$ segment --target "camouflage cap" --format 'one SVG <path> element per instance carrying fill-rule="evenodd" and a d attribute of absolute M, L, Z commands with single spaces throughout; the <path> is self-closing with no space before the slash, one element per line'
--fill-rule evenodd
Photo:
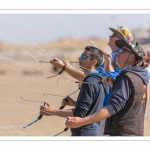
<path fill-rule="evenodd" d="M 121 48 L 126 47 L 131 50 L 131 52 L 135 55 L 138 60 L 143 60 L 145 55 L 145 53 L 143 48 L 138 42 L 134 41 L 133 41 L 129 43 L 127 41 L 123 40 L 116 40 L 115 43 L 117 47 Z"/>

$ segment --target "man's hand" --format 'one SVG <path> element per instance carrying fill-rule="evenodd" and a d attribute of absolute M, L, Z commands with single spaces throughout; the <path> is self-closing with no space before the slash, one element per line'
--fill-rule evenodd
<path fill-rule="evenodd" d="M 81 89 L 82 83 L 83 82 L 79 82 L 78 84 L 78 88 Z"/>
<path fill-rule="evenodd" d="M 76 128 L 80 127 L 84 125 L 83 122 L 84 124 L 84 118 L 76 117 L 68 117 L 68 118 L 65 123 L 66 127 L 69 128 Z"/>
<path fill-rule="evenodd" d="M 75 106 L 76 104 L 76 103 L 73 99 L 68 96 L 62 100 L 62 106 L 67 106 L 65 105 L 71 106 Z M 66 98 L 67 100 L 68 101 L 65 100 Z"/>
<path fill-rule="evenodd" d="M 45 102 L 46 106 L 40 106 L 40 114 L 42 115 L 49 116 L 53 115 L 55 111 L 52 107 L 52 106 L 47 103 L 48 102 Z"/>
<path fill-rule="evenodd" d="M 70 63 L 66 60 L 64 61 L 66 62 L 64 62 L 57 58 L 53 58 L 50 62 L 51 64 L 58 68 L 61 68 L 61 70 L 66 63 L 66 66 L 72 67 Z"/>
<path fill-rule="evenodd" d="M 107 71 L 114 72 L 114 71 L 113 67 L 111 63 L 111 54 L 110 54 L 107 52 L 103 52 L 105 60 L 104 65 L 104 71 L 107 72 Z"/>
<path fill-rule="evenodd" d="M 55 67 L 60 68 L 62 69 L 64 65 L 63 61 L 62 61 L 57 58 L 52 58 L 54 59 L 50 60 L 50 63 L 55 66 Z"/>
<path fill-rule="evenodd" d="M 106 84 L 105 83 L 107 82 L 112 88 L 114 81 L 114 79 L 110 76 L 104 76 L 102 79 L 102 83 Z"/>
<path fill-rule="evenodd" d="M 111 54 L 107 53 L 109 52 L 104 51 L 103 54 L 104 54 L 105 62 L 106 63 L 108 64 L 106 65 L 110 65 L 111 63 Z"/>
<path fill-rule="evenodd" d="M 57 58 L 54 58 L 49 62 L 56 67 L 61 68 L 61 70 L 66 63 L 65 71 L 71 76 L 79 81 L 82 81 L 85 77 L 84 73 L 81 71 L 77 69 L 76 69 L 73 67 L 72 66 L 67 60 L 63 62 L 64 61 L 62 61 Z"/>

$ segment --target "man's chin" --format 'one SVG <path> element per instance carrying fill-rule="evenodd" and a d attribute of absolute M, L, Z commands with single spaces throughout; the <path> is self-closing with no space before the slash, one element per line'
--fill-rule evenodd
<path fill-rule="evenodd" d="M 117 63 L 116 61 L 116 65 L 120 68 L 120 63 Z"/>

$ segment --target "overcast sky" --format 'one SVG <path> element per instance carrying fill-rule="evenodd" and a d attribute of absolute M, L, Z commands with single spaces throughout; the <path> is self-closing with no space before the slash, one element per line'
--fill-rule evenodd
<path fill-rule="evenodd" d="M 116 28 L 117 25 L 121 25 L 125 26 L 129 29 L 131 30 L 135 28 L 145 29 L 149 27 L 150 25 L 150 14 L 42 14 L 38 13 L 40 14 L 0 14 L 0 41 L 2 41 L 6 40 L 12 42 L 24 44 L 22 43 L 44 43 L 49 41 L 53 41 L 63 37 L 71 37 L 73 36 L 81 38 L 88 39 L 93 36 L 95 36 L 107 39 L 111 32 L 108 27 L 112 27 Z"/>

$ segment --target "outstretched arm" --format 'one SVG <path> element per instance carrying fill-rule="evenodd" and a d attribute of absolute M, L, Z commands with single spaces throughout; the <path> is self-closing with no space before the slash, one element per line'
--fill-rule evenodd
<path fill-rule="evenodd" d="M 84 118 L 76 117 L 68 117 L 68 118 L 65 123 L 66 127 L 69 128 L 76 128 L 89 124 L 100 121 L 107 118 L 111 116 L 111 115 L 108 110 L 108 109 L 104 107 L 104 108 L 101 109 L 97 112 L 91 115 Z"/>
<path fill-rule="evenodd" d="M 66 64 L 65 71 L 74 78 L 78 80 L 78 81 L 82 81 L 85 77 L 84 73 L 72 67 L 70 63 L 67 61 L 65 61 L 65 63 L 60 60 L 57 58 L 53 58 L 50 62 L 51 64 L 58 68 L 61 68 L 62 69 L 64 65 L 65 64 Z"/>
<path fill-rule="evenodd" d="M 53 108 L 49 103 L 45 102 L 46 104 L 46 106 L 41 106 L 40 109 L 40 114 L 42 115 L 49 116 L 53 116 L 54 115 L 62 117 L 73 116 L 72 109 L 70 110 L 57 110 L 53 109 Z"/>

